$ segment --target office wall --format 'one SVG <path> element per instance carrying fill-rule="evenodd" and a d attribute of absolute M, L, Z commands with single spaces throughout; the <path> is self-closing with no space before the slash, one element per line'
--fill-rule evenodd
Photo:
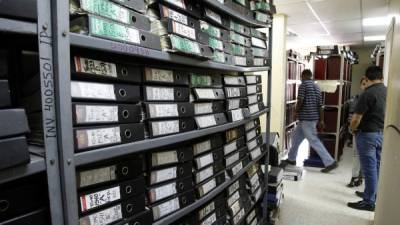
<path fill-rule="evenodd" d="M 364 76 L 365 72 L 365 70 L 369 67 L 367 66 L 373 65 L 370 56 L 375 46 L 368 46 L 370 47 L 354 48 L 352 46 L 351 50 L 355 52 L 359 55 L 359 64 L 357 64 L 353 65 L 353 69 L 352 74 L 353 75 L 352 80 L 352 85 L 351 94 L 352 96 L 360 92 L 360 82 L 359 82 L 362 76 Z"/>

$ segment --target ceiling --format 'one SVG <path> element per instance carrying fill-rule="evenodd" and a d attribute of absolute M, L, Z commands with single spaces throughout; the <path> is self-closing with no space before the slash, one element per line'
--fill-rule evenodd
<path fill-rule="evenodd" d="M 362 25 L 362 20 L 366 18 L 383 17 L 388 15 L 388 8 L 389 0 L 274 0 L 277 8 L 277 13 L 287 14 L 287 25 L 288 31 L 295 34 L 287 36 L 287 48 L 295 48 L 299 46 L 308 47 L 319 45 L 329 45 L 334 44 L 358 46 L 374 45 L 380 41 L 370 42 L 364 42 L 362 37 L 373 35 L 385 35 L 387 26 L 383 25 L 366 27 Z"/>

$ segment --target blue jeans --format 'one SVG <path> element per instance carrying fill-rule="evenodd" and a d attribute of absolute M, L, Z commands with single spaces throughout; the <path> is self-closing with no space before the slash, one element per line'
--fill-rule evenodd
<path fill-rule="evenodd" d="M 370 204 L 374 204 L 376 200 L 378 181 L 379 171 L 381 156 L 383 137 L 383 132 L 358 132 L 356 135 L 356 140 L 357 148 L 359 153 L 362 172 L 365 178 L 364 201 Z"/>
<path fill-rule="evenodd" d="M 298 152 L 298 148 L 304 139 L 307 139 L 311 146 L 317 153 L 320 157 L 325 167 L 331 165 L 335 161 L 329 153 L 323 144 L 320 140 L 317 135 L 317 131 L 316 126 L 319 121 L 299 121 L 298 125 L 295 129 L 293 134 L 292 143 L 292 148 L 290 149 L 288 159 L 292 161 L 296 160 Z"/>

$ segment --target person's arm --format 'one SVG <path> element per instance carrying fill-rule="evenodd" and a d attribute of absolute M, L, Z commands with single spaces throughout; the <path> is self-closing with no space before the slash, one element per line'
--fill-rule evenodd
<path fill-rule="evenodd" d="M 363 116 L 362 114 L 354 113 L 353 113 L 349 127 L 350 130 L 354 132 L 355 131 L 356 131 L 360 123 Z"/>

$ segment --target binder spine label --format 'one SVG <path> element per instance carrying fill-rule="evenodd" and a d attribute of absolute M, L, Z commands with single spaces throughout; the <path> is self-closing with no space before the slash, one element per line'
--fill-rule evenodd
<path fill-rule="evenodd" d="M 149 104 L 149 113 L 151 118 L 173 117 L 177 117 L 179 116 L 177 104 Z"/>
<path fill-rule="evenodd" d="M 242 120 L 244 119 L 242 109 L 240 108 L 238 109 L 231 110 L 232 120 L 233 122 Z"/>
<path fill-rule="evenodd" d="M 256 146 L 257 148 L 257 139 L 255 139 L 247 143 L 247 146 L 249 150 L 251 150 L 255 148 Z"/>
<path fill-rule="evenodd" d="M 249 107 L 250 114 L 252 114 L 256 113 L 260 111 L 259 106 L 258 104 L 254 104 L 250 106 Z"/>
<path fill-rule="evenodd" d="M 152 153 L 152 165 L 162 165 L 167 164 L 174 163 L 178 162 L 178 158 L 177 153 L 176 151 L 168 151 L 166 152 L 162 152 Z"/>
<path fill-rule="evenodd" d="M 172 19 L 183 24 L 188 25 L 188 20 L 187 16 L 184 15 L 180 13 L 170 9 L 164 6 L 163 5 L 162 9 L 164 13 L 167 17 Z"/>
<path fill-rule="evenodd" d="M 148 100 L 155 101 L 159 100 L 160 101 L 174 101 L 174 90 L 173 88 L 159 87 L 146 87 L 146 92 Z"/>
<path fill-rule="evenodd" d="M 201 54 L 200 47 L 198 43 L 175 35 L 169 35 L 172 47 L 174 49 L 187 53 L 199 55 Z"/>
<path fill-rule="evenodd" d="M 202 168 L 214 162 L 212 153 L 205 155 L 200 157 L 196 159 L 198 167 L 198 168 Z"/>
<path fill-rule="evenodd" d="M 200 192 L 201 196 L 203 196 L 208 193 L 216 187 L 216 182 L 214 177 L 213 179 L 207 182 L 200 187 Z"/>
<path fill-rule="evenodd" d="M 246 39 L 245 37 L 234 32 L 230 32 L 230 37 L 232 42 L 242 45 L 244 45 L 245 47 L 246 43 Z"/>
<path fill-rule="evenodd" d="M 116 96 L 114 92 L 114 86 L 110 84 L 91 83 L 81 82 L 76 82 L 72 81 L 71 84 L 71 97 L 96 99 L 98 98 L 112 100 L 116 100 Z"/>
<path fill-rule="evenodd" d="M 247 217 L 246 219 L 246 223 L 249 224 L 250 224 L 251 221 L 255 218 L 256 214 L 254 208 Z"/>
<path fill-rule="evenodd" d="M 229 87 L 227 88 L 226 89 L 227 93 L 227 97 L 232 98 L 236 97 L 240 97 L 241 93 L 240 94 L 240 89 L 236 87 Z"/>
<path fill-rule="evenodd" d="M 205 9 L 206 16 L 208 16 L 208 17 L 216 22 L 219 22 L 217 23 L 222 24 L 222 19 L 220 15 L 209 9 Z"/>
<path fill-rule="evenodd" d="M 130 14 L 128 10 L 118 5 L 106 0 L 81 0 L 81 8 L 91 13 L 97 14 L 123 23 L 129 24 L 130 20 Z"/>
<path fill-rule="evenodd" d="M 252 138 L 256 137 L 256 130 L 253 130 L 247 133 L 246 134 L 246 138 L 248 141 L 254 139 Z"/>
<path fill-rule="evenodd" d="M 212 107 L 212 103 L 195 103 L 194 105 L 194 109 L 195 115 L 204 114 L 212 113 L 213 111 Z"/>
<path fill-rule="evenodd" d="M 123 218 L 121 208 L 122 208 L 121 204 L 117 204 L 119 205 L 114 206 L 98 212 L 81 218 L 79 222 L 80 222 L 80 225 L 107 225 Z"/>
<path fill-rule="evenodd" d="M 250 105 L 258 102 L 258 95 L 252 95 L 248 96 L 248 104 Z"/>
<path fill-rule="evenodd" d="M 261 151 L 259 147 L 254 150 L 250 152 L 250 153 L 252 160 L 253 160 L 260 156 L 261 155 Z"/>
<path fill-rule="evenodd" d="M 196 92 L 199 98 L 202 99 L 214 99 L 216 97 L 214 92 L 213 89 L 196 89 Z"/>
<path fill-rule="evenodd" d="M 185 25 L 178 23 L 174 21 L 172 21 L 172 24 L 173 30 L 175 33 L 191 39 L 196 40 L 196 33 L 195 29 Z"/>
<path fill-rule="evenodd" d="M 252 51 L 253 55 L 259 57 L 265 57 L 266 55 L 266 50 L 264 49 L 258 48 L 254 48 L 253 46 Z"/>
<path fill-rule="evenodd" d="M 151 202 L 154 202 L 165 198 L 169 196 L 171 196 L 177 193 L 176 187 L 176 183 L 175 182 L 173 183 L 167 184 L 151 190 L 150 193 L 150 198 Z"/>
<path fill-rule="evenodd" d="M 233 215 L 235 215 L 239 212 L 241 208 L 240 201 L 236 201 L 230 208 L 232 212 Z"/>
<path fill-rule="evenodd" d="M 235 193 L 230 197 L 229 197 L 227 202 L 228 204 L 228 206 L 232 206 L 233 203 L 237 201 L 240 197 L 239 191 L 235 191 Z M 238 188 L 238 184 L 237 182 L 237 187 L 234 187 L 238 189 L 239 187 Z"/>
<path fill-rule="evenodd" d="M 239 221 L 244 217 L 245 213 L 244 209 L 241 209 L 239 213 L 237 213 L 237 215 L 233 217 L 233 223 L 234 225 L 238 224 Z"/>
<path fill-rule="evenodd" d="M 185 9 L 186 9 L 186 6 L 183 0 L 165 0 L 168 2 L 180 8 Z"/>
<path fill-rule="evenodd" d="M 246 80 L 247 84 L 253 84 L 257 83 L 257 76 L 246 76 Z"/>
<path fill-rule="evenodd" d="M 191 85 L 194 86 L 211 86 L 212 84 L 212 80 L 211 76 L 203 75 L 191 74 Z"/>
<path fill-rule="evenodd" d="M 151 184 L 159 183 L 167 180 L 174 179 L 176 178 L 177 174 L 177 168 L 175 167 L 171 167 L 173 168 L 169 168 L 156 171 L 152 171 L 151 174 L 150 180 Z"/>
<path fill-rule="evenodd" d="M 251 187 L 251 192 L 254 193 L 254 192 L 260 185 L 260 183 L 258 179 L 257 179 L 253 185 Z"/>
<path fill-rule="evenodd" d="M 212 176 L 213 176 L 214 172 L 213 174 L 213 167 L 211 166 L 201 171 L 196 174 L 196 183 L 200 183 L 201 182 Z"/>
<path fill-rule="evenodd" d="M 120 129 L 119 127 L 111 127 L 109 128 L 92 129 L 84 130 L 78 130 L 76 131 L 77 137 L 77 142 L 78 148 L 93 147 L 101 145 L 114 144 L 119 143 L 121 142 Z"/>
<path fill-rule="evenodd" d="M 253 45 L 257 47 L 264 48 L 264 50 L 267 46 L 266 47 L 266 42 L 260 39 L 253 37 L 251 37 L 252 46 Z"/>
<path fill-rule="evenodd" d="M 211 150 L 211 141 L 209 140 L 205 140 L 207 141 L 203 141 L 199 143 L 197 143 L 193 145 L 193 149 L 194 155 L 197 155 L 201 153 L 205 152 L 209 150 Z"/>
<path fill-rule="evenodd" d="M 232 54 L 234 55 L 245 56 L 246 54 L 246 52 L 245 47 L 241 46 L 237 44 L 232 44 Z"/>
<path fill-rule="evenodd" d="M 253 64 L 256 66 L 263 66 L 265 61 L 265 59 L 263 58 L 254 58 L 253 60 Z"/>
<path fill-rule="evenodd" d="M 247 64 L 246 59 L 245 57 L 235 56 L 234 57 L 234 61 L 235 65 L 246 66 Z"/>
<path fill-rule="evenodd" d="M 216 203 L 212 202 L 205 207 L 200 210 L 199 211 L 199 220 L 201 220 L 207 215 L 212 212 L 217 208 L 215 208 L 215 204 Z"/>
<path fill-rule="evenodd" d="M 244 30 L 246 30 L 245 26 L 244 26 L 241 24 L 235 22 L 231 20 L 230 22 L 230 26 L 231 30 L 233 30 L 239 33 L 246 33 L 246 31 Z"/>
<path fill-rule="evenodd" d="M 254 196 L 255 197 L 255 201 L 257 201 L 261 196 L 262 192 L 262 188 L 260 187 L 256 192 Z"/>
<path fill-rule="evenodd" d="M 76 105 L 76 117 L 77 123 L 83 123 L 102 122 L 118 122 L 118 106 L 101 106 L 81 105 Z"/>
<path fill-rule="evenodd" d="M 215 119 L 214 115 L 207 115 L 205 116 L 199 116 L 195 117 L 196 122 L 200 128 L 205 128 L 218 125 Z"/>
<path fill-rule="evenodd" d="M 225 85 L 233 85 L 233 86 L 237 85 L 241 85 L 245 83 L 243 77 L 235 77 L 225 76 L 224 79 Z"/>
<path fill-rule="evenodd" d="M 212 225 L 216 222 L 217 218 L 215 213 L 214 213 L 211 215 L 200 224 L 202 225 Z"/>
<path fill-rule="evenodd" d="M 225 54 L 223 52 L 215 51 L 214 52 L 212 57 L 213 61 L 221 63 L 225 63 Z"/>
<path fill-rule="evenodd" d="M 231 195 L 237 190 L 239 189 L 239 181 L 237 181 L 239 180 L 235 181 L 232 185 L 228 187 L 228 194 Z M 228 205 L 232 205 L 233 201 L 231 204 Z"/>
<path fill-rule="evenodd" d="M 253 129 L 255 126 L 254 121 L 252 121 L 245 124 L 245 130 L 247 131 Z M 249 139 L 248 139 L 246 140 L 251 140 Z"/>
<path fill-rule="evenodd" d="M 79 172 L 79 187 L 84 187 L 99 183 L 101 183 L 114 180 L 116 179 L 116 169 L 117 169 L 115 165 L 112 166 L 95 169 L 84 171 Z"/>
<path fill-rule="evenodd" d="M 115 187 L 100 191 L 86 195 L 81 196 L 80 199 L 81 206 L 82 212 L 84 212 L 92 209 L 96 207 L 101 206 L 108 203 L 116 201 L 120 199 L 121 199 L 120 191 L 120 187 L 118 186 L 119 187 Z"/>
<path fill-rule="evenodd" d="M 180 132 L 179 131 L 179 120 L 175 120 L 171 121 L 164 121 L 154 122 L 150 125 L 152 125 L 153 134 L 154 136 L 158 136 L 176 133 Z"/>
<path fill-rule="evenodd" d="M 147 68 L 145 69 L 146 79 L 148 81 L 155 81 L 172 83 L 174 82 L 173 71 L 169 70 L 157 69 L 151 68 Z"/>
<path fill-rule="evenodd" d="M 139 31 L 131 27 L 128 27 L 120 24 L 107 21 L 96 17 L 90 16 L 89 18 L 90 30 L 92 34 L 97 35 L 103 37 L 115 39 L 122 41 L 125 41 L 137 44 L 140 44 L 140 38 Z"/>
<path fill-rule="evenodd" d="M 215 49 L 222 51 L 224 50 L 223 43 L 223 42 L 214 38 L 211 38 L 210 36 L 209 41 L 209 46 Z"/>
<path fill-rule="evenodd" d="M 227 155 L 236 150 L 237 150 L 237 145 L 236 141 L 233 142 L 228 144 L 224 146 L 224 154 Z"/>
<path fill-rule="evenodd" d="M 255 19 L 258 21 L 264 22 L 268 21 L 268 15 L 260 12 L 258 11 L 256 11 L 255 14 Z"/>
<path fill-rule="evenodd" d="M 238 152 L 234 154 L 233 155 L 226 158 L 226 166 L 229 166 L 235 162 L 239 160 L 239 154 Z"/>
<path fill-rule="evenodd" d="M 163 203 L 156 206 L 152 207 L 153 212 L 154 220 L 156 220 L 169 214 L 179 209 L 180 209 L 179 199 L 177 198 L 175 198 L 171 200 Z"/>
<path fill-rule="evenodd" d="M 200 26 L 202 30 L 209 34 L 209 35 L 219 39 L 220 37 L 221 39 L 221 33 L 220 29 L 217 28 L 203 21 L 200 21 Z"/>
<path fill-rule="evenodd" d="M 77 72 L 86 73 L 105 76 L 110 77 L 117 77 L 117 71 L 116 66 L 114 63 L 110 63 L 102 61 L 76 56 L 74 59 L 75 65 L 75 69 Z"/>
<path fill-rule="evenodd" d="M 229 99 L 228 102 L 228 110 L 236 109 L 240 107 L 240 99 Z"/>
<path fill-rule="evenodd" d="M 256 217 L 251 223 L 250 225 L 257 225 L 258 223 L 258 221 Z"/>
<path fill-rule="evenodd" d="M 232 172 L 233 176 L 237 175 L 239 171 L 243 169 L 243 165 L 242 162 L 240 162 L 233 167 L 232 168 Z"/>

